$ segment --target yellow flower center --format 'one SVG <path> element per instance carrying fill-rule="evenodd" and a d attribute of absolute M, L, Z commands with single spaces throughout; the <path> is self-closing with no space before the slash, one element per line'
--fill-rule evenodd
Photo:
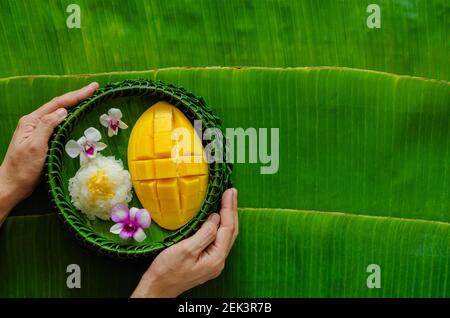
<path fill-rule="evenodd" d="M 110 179 L 106 174 L 104 170 L 98 170 L 95 175 L 91 176 L 87 182 L 88 189 L 92 196 L 92 200 L 103 199 L 113 198 L 115 194 L 113 190 L 113 184 Z"/>

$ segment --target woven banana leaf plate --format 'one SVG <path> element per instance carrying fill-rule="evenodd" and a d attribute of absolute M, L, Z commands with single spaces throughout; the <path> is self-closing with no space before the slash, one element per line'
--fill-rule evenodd
<path fill-rule="evenodd" d="M 169 246 L 193 234 L 211 212 L 217 211 L 223 191 L 230 186 L 231 164 L 216 162 L 209 164 L 209 181 L 206 197 L 199 212 L 188 224 L 175 231 L 171 231 L 160 228 L 154 221 L 146 231 L 146 239 L 139 243 L 133 240 L 123 240 L 109 231 L 113 221 L 104 221 L 99 219 L 91 220 L 73 206 L 68 189 L 69 179 L 74 176 L 79 167 L 79 160 L 70 158 L 64 151 L 65 143 L 71 139 L 77 140 L 88 127 L 97 127 L 102 133 L 102 141 L 106 142 L 109 146 L 101 153 L 105 156 L 114 156 L 123 162 L 125 169 L 128 169 L 127 162 L 127 152 L 128 140 L 133 126 L 142 113 L 157 101 L 164 100 L 181 110 L 191 123 L 196 119 L 202 120 L 203 130 L 210 128 L 221 128 L 221 120 L 214 115 L 204 100 L 181 88 L 150 80 L 127 80 L 102 87 L 92 96 L 71 109 L 65 121 L 59 125 L 50 141 L 47 162 L 47 169 L 46 178 L 49 186 L 51 199 L 55 206 L 58 214 L 68 229 L 84 244 L 104 254 L 114 257 L 125 258 L 139 258 L 153 256 Z M 123 120 L 129 125 L 129 129 L 121 130 L 119 134 L 113 138 L 107 138 L 107 133 L 99 124 L 99 116 L 107 112 L 112 107 L 120 108 L 123 114 Z M 143 207 L 134 193 L 129 206 Z M 224 138 L 224 150 L 227 145 Z"/>

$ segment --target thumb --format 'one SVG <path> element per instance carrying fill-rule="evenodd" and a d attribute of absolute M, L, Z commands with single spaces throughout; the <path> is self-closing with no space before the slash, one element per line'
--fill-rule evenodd
<path fill-rule="evenodd" d="M 67 114 L 67 110 L 64 108 L 59 108 L 53 112 L 43 116 L 40 120 L 33 134 L 33 141 L 38 145 L 42 145 L 47 144 L 50 137 L 53 132 L 54 128 L 62 122 L 66 118 Z"/>
<path fill-rule="evenodd" d="M 207 219 L 196 233 L 192 236 L 186 239 L 179 243 L 188 253 L 199 254 L 211 244 L 215 241 L 216 236 L 218 228 L 220 221 L 220 216 L 216 213 L 212 213 Z"/>

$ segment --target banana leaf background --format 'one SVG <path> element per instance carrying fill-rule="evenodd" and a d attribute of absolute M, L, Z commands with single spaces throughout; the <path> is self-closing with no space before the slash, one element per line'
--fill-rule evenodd
<path fill-rule="evenodd" d="M 280 170 L 274 175 L 260 175 L 260 164 L 236 164 L 233 178 L 239 192 L 240 234 L 222 276 L 189 292 L 183 296 L 267 297 L 450 297 L 450 108 L 448 18 L 450 6 L 446 0 L 377 1 L 381 10 L 381 29 L 368 29 L 366 23 L 368 2 L 358 0 L 336 1 L 257 1 L 181 0 L 159 1 L 77 1 L 81 9 L 81 29 L 68 29 L 66 8 L 72 1 L 2 0 L 0 4 L 0 159 L 4 155 L 18 119 L 55 96 L 95 80 L 102 84 L 132 78 L 158 79 L 183 87 L 204 98 L 227 127 L 280 128 Z M 0 297 L 35 296 L 129 296 L 150 261 L 124 262 L 103 258 L 81 247 L 59 222 L 49 201 L 46 186 L 43 182 L 31 197 L 16 208 L 0 230 Z M 81 266 L 82 289 L 68 289 L 66 285 L 68 264 L 77 264 Z M 369 289 L 366 284 L 368 264 L 378 264 L 381 268 L 381 288 Z"/>

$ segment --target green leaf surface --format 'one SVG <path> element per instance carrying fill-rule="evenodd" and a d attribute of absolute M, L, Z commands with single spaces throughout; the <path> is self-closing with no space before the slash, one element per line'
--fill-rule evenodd
<path fill-rule="evenodd" d="M 227 0 L 76 0 L 81 9 L 81 29 L 66 28 L 68 1 L 22 0 L 2 0 L 0 6 L 0 159 L 4 155 L 19 117 L 32 111 L 55 96 L 95 80 L 102 84 L 133 78 L 159 79 L 185 88 L 204 98 L 228 127 L 280 128 L 279 171 L 272 175 L 260 175 L 261 164 L 235 164 L 234 181 L 239 191 L 240 219 L 240 235 L 228 259 L 225 271 L 219 278 L 189 292 L 184 296 L 274 297 L 450 297 L 450 179 L 449 164 L 450 151 L 449 23 L 450 3 L 446 0 L 380 0 L 381 29 L 369 29 L 366 25 L 368 2 L 357 0 Z M 130 263 L 102 258 L 79 245 L 58 221 L 48 198 L 46 185 L 41 183 L 32 196 L 17 206 L 0 231 L 0 297 L 37 296 L 76 297 L 129 296 L 150 261 Z M 69 289 L 66 285 L 68 264 L 77 264 L 81 266 L 82 289 Z M 371 289 L 366 286 L 368 264 L 378 264 L 381 269 L 381 289 Z M 136 101 L 125 98 L 120 108 Z M 244 68 L 210 68 L 217 65 Z"/>
<path fill-rule="evenodd" d="M 372 2 L 357 0 L 259 0 L 255 1 L 243 0 L 126 0 L 77 0 L 81 15 L 81 29 L 70 29 L 65 25 L 70 13 L 65 12 L 70 1 L 24 0 L 2 0 L 0 4 L 0 76 L 9 76 L 39 74 L 72 74 L 140 70 L 173 66 L 255 66 L 278 67 L 313 66 L 342 66 L 449 80 L 449 59 L 450 43 L 448 38 L 450 3 L 446 0 L 380 0 L 376 2 L 381 8 L 381 29 L 368 29 L 366 22 L 368 17 L 367 6 Z"/>
<path fill-rule="evenodd" d="M 437 222 L 361 216 L 336 213 L 283 210 L 249 209 L 240 209 L 240 235 L 228 259 L 226 269 L 219 278 L 191 291 L 183 296 L 195 297 L 199 296 L 208 297 L 220 296 L 229 297 L 450 297 L 449 265 L 450 261 L 450 224 Z M 55 214 L 36 216 L 12 217 L 7 220 L 0 233 L 0 297 L 44 296 L 65 297 L 128 297 L 147 267 L 147 262 L 129 263 L 101 258 L 83 249 L 60 225 Z M 69 264 L 78 264 L 81 269 L 81 289 L 68 289 L 66 283 L 67 276 L 66 269 Z M 381 288 L 368 288 L 366 282 L 369 274 L 366 267 L 371 264 L 378 264 L 381 269 Z"/>
<path fill-rule="evenodd" d="M 69 232 L 65 230 L 61 221 L 57 219 L 56 213 L 34 216 L 20 216 L 8 218 L 0 231 L 0 297 L 114 297 L 131 295 L 142 274 L 148 268 L 148 263 L 128 263 L 101 257 L 81 246 Z M 81 289 L 71 289 L 67 287 L 66 281 L 71 272 L 67 273 L 67 268 L 71 263 L 80 266 L 81 272 Z"/>
<path fill-rule="evenodd" d="M 235 182 L 240 191 L 240 205 L 246 207 L 271 208 L 287 208 L 339 212 L 418 219 L 449 221 L 450 197 L 449 147 L 450 127 L 450 87 L 449 82 L 398 76 L 384 73 L 338 68 L 314 68 L 280 69 L 254 68 L 245 69 L 227 68 L 171 68 L 156 71 L 106 74 L 91 76 L 53 76 L 9 78 L 0 80 L 0 115 L 2 119 L 0 134 L 5 142 L 0 145 L 0 156 L 4 154 L 17 119 L 57 95 L 95 80 L 103 84 L 128 78 L 143 78 L 158 79 L 181 86 L 204 98 L 227 127 L 279 128 L 279 170 L 275 175 L 260 175 L 261 164 L 235 164 Z M 36 209 L 30 209 L 27 213 L 35 213 Z M 36 196 L 32 200 L 43 200 Z"/>

